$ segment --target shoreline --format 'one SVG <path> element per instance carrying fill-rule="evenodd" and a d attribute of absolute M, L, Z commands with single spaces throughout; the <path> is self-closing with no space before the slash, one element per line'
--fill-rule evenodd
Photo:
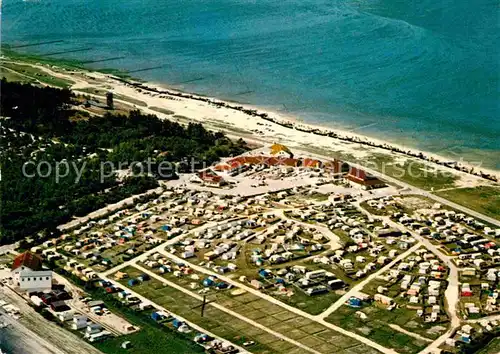
<path fill-rule="evenodd" d="M 310 134 L 319 138 L 330 138 L 346 144 L 358 144 L 365 147 L 385 150 L 384 153 L 406 158 L 414 158 L 430 165 L 436 165 L 442 168 L 464 173 L 486 181 L 498 183 L 500 176 L 500 171 L 486 168 L 480 168 L 453 160 L 437 154 L 416 149 L 404 147 L 395 143 L 377 138 L 345 131 L 316 124 L 310 124 L 290 114 L 284 114 L 253 105 L 241 103 L 183 91 L 171 87 L 166 84 L 148 81 L 148 82 L 122 74 L 117 74 L 121 70 L 101 69 L 87 69 L 75 62 L 62 59 L 56 60 L 41 56 L 17 53 L 7 48 L 7 53 L 2 53 L 2 58 L 21 64 L 31 65 L 46 71 L 51 71 L 56 68 L 65 71 L 70 78 L 75 74 L 81 74 L 90 78 L 101 80 L 101 84 L 106 84 L 106 80 L 131 88 L 139 92 L 146 91 L 141 96 L 145 94 L 155 98 L 160 95 L 174 99 L 182 99 L 207 105 L 219 109 L 223 108 L 241 113 L 248 118 L 259 118 L 264 122 L 275 124 L 286 129 L 286 134 L 274 134 L 292 139 L 297 138 L 292 132 Z M 231 123 L 230 118 L 226 115 L 227 119 L 221 118 L 215 119 L 244 130 L 249 128 L 245 124 Z M 162 113 L 147 108 L 155 105 L 149 105 L 145 107 L 136 107 L 140 109 L 145 108 L 157 114 Z M 208 117 L 198 117 L 193 120 L 203 120 Z M 135 99 L 141 100 L 141 97 L 131 96 Z M 54 70 L 54 75 L 62 72 Z M 76 87 L 71 89 L 78 91 Z M 261 122 L 256 125 L 263 125 Z M 59 61 L 63 65 L 58 65 Z M 93 86 L 87 83 L 89 87 Z"/>
<path fill-rule="evenodd" d="M 410 148 L 404 148 L 400 145 L 379 139 L 314 124 L 308 124 L 291 115 L 284 115 L 280 113 L 269 111 L 253 105 L 237 103 L 206 96 L 180 91 L 161 84 L 157 84 L 150 82 L 140 82 L 133 79 L 128 79 L 106 74 L 108 78 L 133 87 L 140 90 L 192 100 L 203 102 L 217 107 L 229 109 L 241 112 L 251 117 L 256 117 L 292 130 L 340 140 L 345 142 L 363 145 L 370 147 L 383 149 L 389 152 L 403 155 L 407 157 L 416 158 L 425 162 L 434 164 L 460 172 L 466 173 L 493 182 L 499 182 L 499 171 L 483 168 L 475 172 L 476 167 L 447 159 L 443 156 L 429 152 L 421 151 Z"/>

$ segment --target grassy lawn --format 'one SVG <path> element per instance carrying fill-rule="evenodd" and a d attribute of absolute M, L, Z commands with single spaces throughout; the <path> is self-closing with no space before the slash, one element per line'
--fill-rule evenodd
<path fill-rule="evenodd" d="M 477 354 L 496 354 L 500 353 L 500 338 L 495 338 L 489 342 L 485 347 L 477 352 Z"/>
<path fill-rule="evenodd" d="M 248 349 L 254 353 L 269 353 L 284 352 L 279 350 L 275 350 L 271 344 L 275 342 L 284 343 L 278 338 L 273 336 L 262 330 L 254 327 L 246 322 L 239 319 L 213 307 L 207 306 L 204 317 L 201 316 L 199 305 L 201 305 L 201 301 L 189 296 L 154 279 L 141 283 L 130 288 L 156 303 L 213 333 L 239 345 L 246 341 L 252 340 L 257 343 Z M 131 278 L 136 277 L 142 273 L 137 269 L 133 267 L 126 267 L 122 271 L 128 273 Z M 263 336 L 265 344 L 258 340 Z M 121 282 L 126 286 L 126 281 Z"/>
<path fill-rule="evenodd" d="M 274 297 L 281 301 L 313 315 L 316 315 L 321 313 L 327 309 L 337 300 L 342 296 L 338 295 L 332 292 L 327 293 L 313 296 L 308 295 L 299 289 L 294 289 L 294 293 L 291 297 L 284 295 L 278 295 L 270 294 Z"/>
<path fill-rule="evenodd" d="M 114 98 L 120 100 L 125 101 L 129 103 L 144 107 L 148 106 L 147 105 L 144 101 L 132 98 L 131 97 L 117 94 L 114 94 Z"/>
<path fill-rule="evenodd" d="M 149 107 L 149 109 L 168 115 L 172 115 L 176 113 L 175 112 L 170 110 L 158 107 L 157 107 L 151 106 L 153 107 Z"/>
<path fill-rule="evenodd" d="M 360 309 L 356 309 L 345 306 L 342 306 L 325 320 L 348 330 L 357 333 L 378 343 L 388 348 L 392 348 L 400 353 L 417 353 L 426 347 L 427 343 L 404 334 L 390 328 L 387 324 L 387 314 L 391 315 L 396 318 L 399 318 L 400 325 L 409 319 L 403 314 L 398 314 L 387 311 L 379 312 L 375 311 L 372 313 L 367 314 L 368 320 L 361 320 L 355 313 L 360 310 L 366 313 L 366 308 Z"/>
<path fill-rule="evenodd" d="M 51 76 L 43 71 L 39 70 L 28 65 L 24 65 L 9 63 L 2 63 L 3 67 L 13 70 L 23 75 L 19 76 L 25 75 L 31 78 L 35 81 L 37 80 L 45 84 L 62 88 L 67 88 L 71 86 L 74 82 L 67 80 L 58 78 Z M 26 77 L 23 81 L 27 81 Z"/>
<path fill-rule="evenodd" d="M 455 181 L 459 178 L 449 173 L 444 173 L 440 170 L 434 170 L 433 167 L 429 166 L 414 160 L 408 160 L 401 164 L 396 164 L 395 160 L 390 156 L 379 154 L 375 154 L 365 161 L 359 161 L 368 167 L 378 171 L 384 174 L 419 188 L 426 190 L 436 190 L 446 188 L 451 188 L 455 186 Z"/>
<path fill-rule="evenodd" d="M 145 296 L 193 322 L 198 324 L 209 330 L 230 340 L 229 336 L 236 336 L 233 342 L 238 343 L 238 337 L 245 337 L 256 341 L 260 346 L 251 346 L 251 352 L 265 352 L 266 349 L 271 348 L 277 352 L 284 352 L 290 349 L 295 350 L 300 349 L 285 341 L 280 341 L 274 336 L 224 312 L 209 306 L 205 309 L 205 317 L 201 318 L 199 314 L 199 309 L 193 309 L 201 302 L 187 295 L 179 299 L 178 291 L 169 287 L 160 288 L 156 281 L 153 280 L 133 287 L 135 291 L 139 292 L 143 291 Z M 337 352 L 341 351 L 336 343 L 323 340 L 316 334 L 330 329 L 298 315 L 246 291 L 233 294 L 233 290 L 211 290 L 206 294 L 209 301 L 215 302 L 264 326 L 295 340 L 299 341 L 319 351 L 326 352 Z M 163 277 L 189 290 L 189 284 L 193 282 L 200 282 L 206 277 L 200 274 L 200 280 L 194 280 L 187 276 L 179 278 L 175 277 L 170 273 L 166 273 Z M 304 301 L 308 301 L 308 309 L 319 308 L 316 303 L 320 297 L 310 297 L 304 294 Z M 222 326 L 220 320 L 231 323 L 231 329 L 236 329 L 238 333 L 228 333 L 229 329 L 225 328 L 223 332 L 219 332 Z M 345 347 L 355 347 L 361 344 L 350 338 L 345 338 Z M 125 268 L 125 271 L 132 277 L 139 275 L 138 269 Z M 333 301 L 326 297 L 320 308 L 327 308 Z M 139 288 L 144 286 L 151 286 L 150 290 Z M 339 334 L 332 331 L 332 335 Z"/>
<path fill-rule="evenodd" d="M 481 187 L 469 188 L 452 189 L 435 193 L 439 196 L 489 216 L 500 220 L 500 188 L 492 186 L 479 186 Z"/>
<path fill-rule="evenodd" d="M 87 88 L 79 88 L 73 91 L 77 92 L 75 93 L 80 93 L 84 94 L 86 93 L 93 94 L 105 97 L 108 91 L 103 89 L 91 88 L 85 87 Z"/>
<path fill-rule="evenodd" d="M 427 190 L 436 190 L 446 188 L 451 188 L 455 186 L 455 182 L 458 178 L 450 173 L 436 172 L 431 166 L 427 166 L 417 160 L 409 158 L 404 164 L 397 164 L 394 158 L 390 155 L 377 153 L 371 154 L 369 158 L 357 158 L 351 154 L 343 153 L 322 148 L 315 148 L 301 147 L 302 150 L 360 164 L 394 178 L 420 188 Z M 399 154 L 395 156 L 405 157 Z"/>
<path fill-rule="evenodd" d="M 161 327 L 139 315 L 134 316 L 128 315 L 124 315 L 128 320 L 141 327 L 141 330 L 132 334 L 108 339 L 100 343 L 93 344 L 102 352 L 111 354 L 120 353 L 133 353 L 138 354 L 161 353 L 169 354 L 172 353 L 184 353 L 188 354 L 195 353 L 204 353 L 204 350 L 189 339 L 178 333 L 164 326 Z M 121 348 L 121 344 L 125 341 L 132 341 L 133 348 L 126 350 Z M 120 313 L 116 309 L 112 308 L 107 303 L 107 305 L 114 313 Z"/>
<path fill-rule="evenodd" d="M 1 78 L 5 78 L 7 81 L 14 82 L 32 83 L 36 83 L 37 82 L 33 79 L 29 78 L 26 77 L 11 71 L 3 67 L 0 67 L 0 76 Z"/>

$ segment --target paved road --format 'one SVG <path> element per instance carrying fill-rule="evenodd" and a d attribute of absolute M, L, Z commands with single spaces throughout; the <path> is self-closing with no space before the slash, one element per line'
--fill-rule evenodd
<path fill-rule="evenodd" d="M 0 295 L 8 302 L 19 308 L 22 316 L 20 320 L 11 322 L 27 341 L 30 347 L 38 347 L 41 351 L 25 351 L 21 353 L 31 353 L 72 354 L 79 354 L 83 353 L 90 354 L 101 354 L 101 352 L 85 341 L 81 338 L 72 333 L 45 319 L 26 303 L 26 301 L 6 286 L 0 287 Z M 2 320 L 6 319 L 9 316 L 2 316 Z"/>
<path fill-rule="evenodd" d="M 317 354 L 321 353 L 301 343 L 287 337 L 264 326 L 238 313 L 226 308 L 223 306 L 214 302 L 208 304 L 214 307 L 235 317 L 250 324 L 254 327 L 261 329 L 271 334 L 276 337 L 288 342 L 309 352 Z M 160 281 L 165 284 L 201 301 L 203 300 L 203 296 L 197 294 L 188 290 L 181 286 L 168 280 L 145 268 L 141 266 L 136 264 L 134 266 L 143 272 Z"/>
<path fill-rule="evenodd" d="M 119 270 L 124 268 L 130 265 L 134 265 L 138 262 L 147 259 L 151 255 L 155 253 L 161 253 L 167 246 L 172 245 L 178 242 L 187 236 L 187 234 L 182 234 L 178 236 L 166 241 L 147 251 L 138 256 L 105 271 L 101 273 L 98 273 L 98 276 L 107 276 L 111 274 L 115 273 Z M 218 222 L 209 222 L 201 226 L 190 230 L 189 234 L 193 234 L 198 231 L 213 227 L 219 224 Z"/>
<path fill-rule="evenodd" d="M 138 194 L 122 200 L 116 203 L 108 205 L 85 216 L 74 219 L 66 224 L 60 225 L 57 228 L 62 231 L 76 227 L 93 219 L 101 217 L 106 214 L 113 211 L 124 207 L 129 204 L 132 205 L 133 203 L 133 199 L 137 197 L 144 196 L 155 193 L 160 193 L 164 190 L 160 187 L 152 189 L 144 193 Z"/>
<path fill-rule="evenodd" d="M 343 334 L 353 338 L 382 352 L 383 353 L 397 353 L 394 351 L 384 347 L 366 338 L 343 329 L 323 320 L 322 318 L 318 319 L 314 316 L 300 310 L 296 308 L 283 303 L 273 297 L 266 295 L 255 289 L 246 286 L 229 278 L 224 277 L 219 274 L 189 263 L 190 266 L 194 269 L 206 274 L 213 275 L 233 285 L 244 289 L 256 295 L 282 307 L 290 311 L 320 323 L 329 328 L 337 331 Z M 138 261 L 144 260 L 152 254 L 158 252 L 177 262 L 188 263 L 185 260 L 175 256 L 165 250 L 166 246 L 176 243 L 187 235 L 181 235 L 177 237 L 160 244 L 154 248 L 124 263 L 114 267 L 98 275 L 103 279 L 109 280 L 109 275 L 110 275 L 130 265 L 135 266 Z M 217 222 L 212 222 L 199 227 L 190 232 L 194 232 L 199 229 L 203 229 L 215 226 Z"/>
<path fill-rule="evenodd" d="M 495 219 L 487 216 L 463 206 L 438 196 L 422 189 L 413 186 L 407 183 L 392 177 L 383 174 L 377 171 L 367 167 L 352 162 L 346 161 L 352 166 L 363 170 L 388 182 L 401 186 L 405 189 L 405 194 L 416 194 L 421 195 L 434 200 L 444 205 L 447 205 L 462 212 L 500 227 L 500 220 Z M 326 156 L 307 152 L 303 153 L 316 158 L 324 160 L 330 158 Z"/>
<path fill-rule="evenodd" d="M 340 237 L 334 233 L 327 227 L 320 224 L 312 224 L 300 221 L 296 219 L 287 217 L 284 212 L 292 210 L 294 209 L 281 209 L 273 211 L 283 219 L 287 220 L 291 220 L 295 223 L 305 228 L 313 228 L 322 234 L 329 239 L 330 251 L 340 249 L 342 248 L 341 243 Z"/>
<path fill-rule="evenodd" d="M 15 250 L 16 246 L 16 244 L 15 243 L 7 245 L 1 246 L 0 247 L 0 255 L 9 253 Z"/>
<path fill-rule="evenodd" d="M 458 315 L 457 309 L 459 300 L 458 273 L 458 269 L 452 261 L 452 258 L 444 254 L 434 245 L 427 239 L 421 236 L 400 224 L 393 222 L 389 217 L 381 216 L 380 218 L 389 225 L 408 232 L 416 239 L 422 243 L 425 247 L 445 263 L 450 271 L 447 279 L 448 283 L 448 286 L 444 294 L 447 306 L 446 311 L 451 321 L 449 330 L 446 332 L 433 342 L 426 348 L 420 352 L 422 354 L 435 352 L 454 332 L 460 325 L 461 321 Z"/>
<path fill-rule="evenodd" d="M 422 336 L 413 332 L 408 331 L 398 325 L 394 324 L 389 324 L 389 326 L 397 331 L 398 331 L 407 335 L 425 342 L 432 342 L 432 340 L 428 338 Z"/>
<path fill-rule="evenodd" d="M 416 244 L 403 253 L 398 256 L 391 262 L 376 272 L 372 274 L 359 283 L 357 284 L 326 310 L 320 314 L 315 317 L 323 319 L 329 316 L 346 302 L 352 296 L 353 296 L 362 290 L 365 285 L 366 285 L 374 279 L 379 275 L 385 272 L 394 267 L 394 265 L 408 256 L 422 246 L 421 242 L 417 242 Z"/>
<path fill-rule="evenodd" d="M 28 353 L 47 354 L 67 354 L 51 343 L 32 331 L 16 320 L 12 318 L 0 309 L 0 321 L 8 325 L 8 328 L 4 329 L 0 329 L 0 345 L 10 347 L 14 354 Z M 2 343 L 4 339 L 7 343 Z"/>

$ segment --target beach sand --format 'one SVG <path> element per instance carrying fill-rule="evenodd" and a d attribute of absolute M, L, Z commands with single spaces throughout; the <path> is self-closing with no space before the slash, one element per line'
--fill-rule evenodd
<path fill-rule="evenodd" d="M 175 95 L 154 92 L 138 88 L 116 77 L 103 73 L 78 70 L 70 71 L 52 66 L 37 64 L 28 64 L 53 76 L 73 81 L 72 90 L 77 91 L 84 89 L 88 95 L 88 89 L 112 91 L 119 99 L 114 100 L 130 103 L 136 100 L 144 102 L 147 106 L 135 105 L 139 109 L 146 113 L 154 114 L 161 118 L 166 118 L 184 123 L 191 121 L 205 124 L 212 127 L 227 131 L 230 135 L 265 144 L 280 142 L 292 148 L 311 149 L 319 152 L 332 152 L 332 156 L 339 156 L 346 160 L 353 159 L 358 162 L 368 159 L 372 156 L 386 156 L 398 164 L 412 159 L 428 166 L 429 170 L 442 170 L 460 177 L 455 187 L 470 187 L 493 183 L 483 178 L 431 162 L 388 150 L 389 146 L 416 155 L 421 153 L 429 159 L 441 161 L 450 161 L 450 159 L 436 154 L 414 150 L 389 142 L 353 133 L 303 123 L 291 115 L 270 111 L 257 107 L 191 94 L 183 93 L 156 83 L 143 84 L 150 89 L 161 91 L 167 90 Z M 464 163 L 459 165 L 479 171 L 500 178 L 500 171 L 490 170 Z M 265 113 L 273 121 L 245 113 L 241 109 L 258 111 L 259 115 Z M 326 133 L 334 132 L 340 139 L 298 130 L 297 129 Z M 241 106 L 240 111 L 229 107 Z M 172 114 L 166 114 L 161 112 L 175 112 Z M 122 101 L 130 97 L 130 101 Z M 221 102 L 228 106 L 220 106 Z M 178 96 L 189 96 L 190 98 Z"/>

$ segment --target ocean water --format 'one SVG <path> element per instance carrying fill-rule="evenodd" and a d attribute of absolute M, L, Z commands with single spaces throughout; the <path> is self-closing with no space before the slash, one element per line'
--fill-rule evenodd
<path fill-rule="evenodd" d="M 63 40 L 57 43 L 18 48 L 22 52 L 49 54 L 53 57 L 92 60 L 122 58 L 87 65 L 91 68 L 118 68 L 132 70 L 161 66 L 155 70 L 136 72 L 134 76 L 202 94 L 258 105 L 294 115 L 307 122 L 349 130 L 447 156 L 454 160 L 462 158 L 467 162 L 482 162 L 485 167 L 500 169 L 500 25 L 498 0 L 300 0 L 4 0 L 2 7 L 2 42 L 14 45 Z M 90 50 L 53 55 L 52 54 L 85 48 Z"/>

